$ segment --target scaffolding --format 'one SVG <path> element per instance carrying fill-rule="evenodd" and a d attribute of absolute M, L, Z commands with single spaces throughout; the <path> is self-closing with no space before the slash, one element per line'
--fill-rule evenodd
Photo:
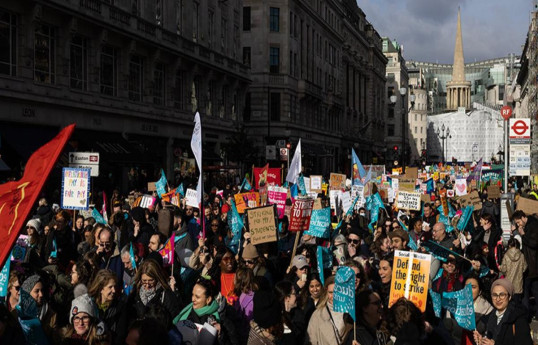
<path fill-rule="evenodd" d="M 538 128 L 537 124 L 538 108 L 538 97 L 537 93 L 538 89 L 538 13 L 536 5 L 533 11 L 531 13 L 531 22 L 529 30 L 529 38 L 528 61 L 529 68 L 528 83 L 528 113 L 531 120 L 532 135 L 531 150 L 531 174 L 538 174 Z"/>

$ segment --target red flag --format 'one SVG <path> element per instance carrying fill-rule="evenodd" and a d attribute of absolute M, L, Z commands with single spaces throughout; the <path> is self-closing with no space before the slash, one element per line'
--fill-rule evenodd
<path fill-rule="evenodd" d="M 102 212 L 101 212 L 104 219 L 107 224 L 108 222 L 107 208 L 106 199 L 106 195 L 104 190 L 103 193 L 103 199 Z"/>
<path fill-rule="evenodd" d="M 62 130 L 56 137 L 33 153 L 26 165 L 23 177 L 18 181 L 13 181 L 0 185 L 0 266 L 3 266 L 35 202 L 50 172 L 54 166 L 65 145 L 75 128 L 75 124 L 72 124 Z"/>

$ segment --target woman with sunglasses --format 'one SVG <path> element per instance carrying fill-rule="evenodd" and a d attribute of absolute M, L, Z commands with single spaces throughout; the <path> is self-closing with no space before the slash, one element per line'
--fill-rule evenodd
<path fill-rule="evenodd" d="M 111 338 L 109 333 L 105 332 L 105 328 L 103 324 L 99 322 L 97 311 L 97 307 L 92 299 L 86 294 L 85 294 L 78 297 L 72 301 L 69 318 L 70 324 L 62 331 L 62 344 L 70 344 L 89 345 L 111 343 Z"/>
<path fill-rule="evenodd" d="M 274 285 L 273 278 L 271 272 L 267 269 L 266 265 L 265 256 L 260 256 L 256 247 L 249 242 L 244 248 L 241 255 L 244 266 L 252 270 L 254 275 L 257 280 L 259 284 L 265 284 L 272 287 Z"/>
<path fill-rule="evenodd" d="M 511 282 L 506 279 L 498 279 L 491 285 L 491 294 L 494 310 L 488 316 L 488 320 L 485 333 L 482 334 L 477 331 L 473 333 L 476 344 L 483 345 L 529 345 L 534 344 L 530 335 L 530 328 L 527 319 L 527 311 L 518 303 L 512 300 L 514 292 L 514 288 Z"/>
<path fill-rule="evenodd" d="M 97 306 L 96 316 L 106 325 L 106 329 L 110 331 L 113 340 L 113 344 L 121 344 L 127 335 L 127 316 L 126 297 L 120 291 L 118 287 L 117 276 L 113 271 L 102 269 L 97 272 L 88 289 L 88 294 Z"/>
<path fill-rule="evenodd" d="M 356 296 L 355 303 L 355 308 L 357 317 L 356 328 L 356 341 L 354 341 L 353 320 L 346 313 L 346 328 L 347 334 L 343 344 L 348 345 L 353 345 L 357 344 L 366 345 L 384 345 L 390 343 L 390 336 L 386 330 L 381 327 L 381 322 L 383 315 L 383 303 L 382 299 L 378 293 L 368 289 L 361 292 Z"/>
<path fill-rule="evenodd" d="M 208 273 L 209 277 L 214 281 L 217 282 L 217 286 L 223 297 L 225 297 L 229 305 L 233 305 L 237 302 L 238 298 L 234 293 L 234 281 L 237 264 L 234 253 L 228 248 L 224 246 L 218 246 L 216 249 L 216 253 L 211 267 Z"/>
<path fill-rule="evenodd" d="M 345 266 L 350 267 L 355 273 L 355 286 L 356 294 L 368 288 L 369 288 L 369 282 L 366 275 L 364 267 L 358 261 L 352 260 L 348 260 L 350 261 L 346 262 Z"/>
<path fill-rule="evenodd" d="M 443 271 L 440 277 L 432 283 L 433 285 L 432 289 L 436 292 L 440 293 L 445 292 L 449 292 L 461 290 L 464 286 L 463 283 L 463 277 L 460 272 L 456 258 L 452 255 L 449 255 L 447 262 L 443 263 L 442 266 Z"/>
<path fill-rule="evenodd" d="M 280 344 L 284 345 L 287 344 L 303 344 L 306 328 L 308 324 L 302 309 L 298 307 L 298 293 L 296 292 L 294 284 L 288 281 L 284 280 L 277 283 L 274 289 L 275 295 L 280 304 L 284 329 Z"/>
<path fill-rule="evenodd" d="M 11 314 L 15 317 L 17 317 L 17 312 L 16 307 L 19 303 L 21 286 L 22 280 L 22 275 L 15 271 L 10 272 L 7 289 L 7 294 L 5 299 L 5 303 L 7 308 Z"/>

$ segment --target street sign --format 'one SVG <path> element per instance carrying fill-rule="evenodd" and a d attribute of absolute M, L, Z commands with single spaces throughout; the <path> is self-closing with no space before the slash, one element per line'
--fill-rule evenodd
<path fill-rule="evenodd" d="M 69 152 L 69 167 L 74 168 L 90 169 L 90 177 L 99 177 L 99 165 L 100 157 L 98 152 Z"/>
<path fill-rule="evenodd" d="M 287 161 L 288 159 L 288 149 L 286 148 L 280 148 L 280 160 L 283 161 Z"/>
<path fill-rule="evenodd" d="M 510 125 L 509 134 L 510 144 L 530 144 L 531 137 L 530 124 L 530 119 L 510 119 Z"/>
<path fill-rule="evenodd" d="M 531 159 L 530 156 L 530 144 L 511 144 L 510 147 L 509 172 L 509 176 L 530 176 Z"/>
<path fill-rule="evenodd" d="M 507 105 L 508 106 L 503 106 L 500 111 L 501 112 L 501 116 L 503 117 L 505 121 L 509 120 L 512 114 L 512 109 L 511 107 Z"/>
<path fill-rule="evenodd" d="M 276 147 L 279 148 L 285 148 L 286 146 L 286 140 L 277 140 L 276 143 Z"/>
<path fill-rule="evenodd" d="M 267 145 L 266 148 L 266 160 L 276 160 L 276 149 L 275 145 Z"/>

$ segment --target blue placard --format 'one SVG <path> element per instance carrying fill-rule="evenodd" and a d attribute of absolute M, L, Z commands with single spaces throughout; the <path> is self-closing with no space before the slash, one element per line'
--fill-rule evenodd
<path fill-rule="evenodd" d="M 78 210 L 87 210 L 89 207 L 89 200 L 91 177 L 91 169 L 87 168 L 62 168 L 62 185 L 61 206 L 63 209 Z"/>
<path fill-rule="evenodd" d="M 232 199 L 231 204 L 231 209 L 228 211 L 227 218 L 228 225 L 233 235 L 230 241 L 230 246 L 237 246 L 241 238 L 241 235 L 244 224 L 242 219 L 238 212 L 234 201 Z"/>
<path fill-rule="evenodd" d="M 324 208 L 322 209 L 312 210 L 311 218 L 309 228 L 308 230 L 304 232 L 305 235 L 309 235 L 320 238 L 329 238 L 330 234 L 330 223 L 331 225 L 330 216 L 330 208 Z"/>
<path fill-rule="evenodd" d="M 5 264 L 0 273 L 0 297 L 6 297 L 7 295 L 8 289 L 8 285 L 10 270 L 10 261 L 9 257 L 8 257 Z"/>
<path fill-rule="evenodd" d="M 348 313 L 356 322 L 355 309 L 355 274 L 354 270 L 347 266 L 343 266 L 338 268 L 335 279 L 333 303 L 333 310 L 337 312 Z"/>
<path fill-rule="evenodd" d="M 473 297 L 471 284 L 467 284 L 464 289 L 453 292 L 443 292 L 442 297 L 442 307 L 445 308 L 454 315 L 454 318 L 460 327 L 471 331 L 476 329 L 475 316 Z"/>

